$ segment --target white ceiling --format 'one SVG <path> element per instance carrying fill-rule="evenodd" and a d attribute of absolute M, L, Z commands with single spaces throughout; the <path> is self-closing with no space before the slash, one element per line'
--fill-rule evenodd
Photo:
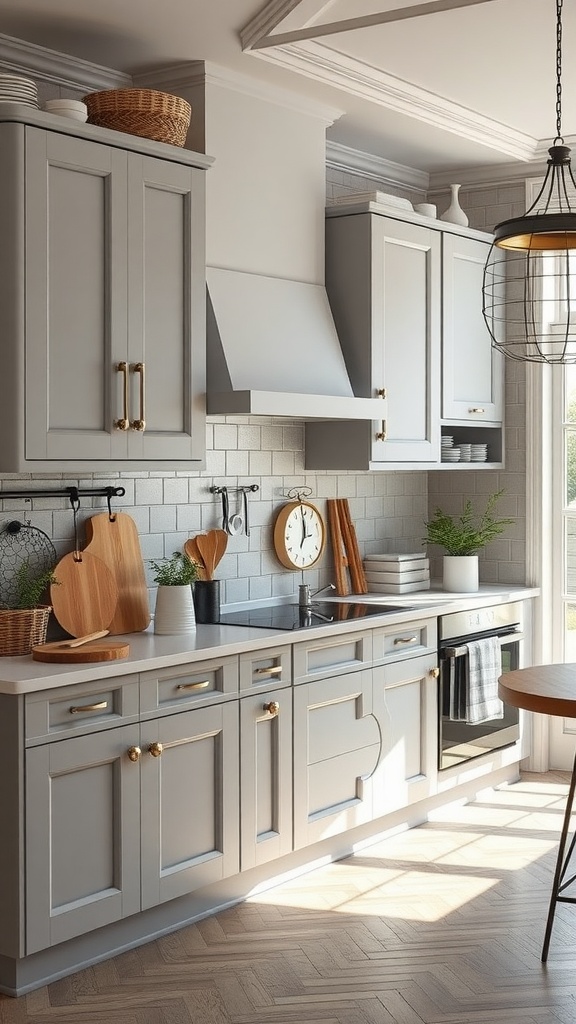
<path fill-rule="evenodd" d="M 1 32 L 132 74 L 162 65 L 203 59 L 308 96 L 343 112 L 329 131 L 330 140 L 429 173 L 500 164 L 525 163 L 542 154 L 555 134 L 555 90 L 556 0 L 270 0 L 97 0 L 0 0 Z M 576 133 L 576 3 L 566 3 L 563 15 L 563 132 L 568 142 Z"/>

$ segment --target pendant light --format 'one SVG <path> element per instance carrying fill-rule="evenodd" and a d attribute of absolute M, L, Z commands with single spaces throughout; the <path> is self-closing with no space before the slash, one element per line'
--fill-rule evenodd
<path fill-rule="evenodd" d="M 545 179 L 536 200 L 523 216 L 503 221 L 494 228 L 494 239 L 484 270 L 483 293 L 483 313 L 494 346 L 509 357 L 520 361 L 556 364 L 576 363 L 576 184 L 570 162 L 570 151 L 561 135 L 562 12 L 563 0 L 556 0 L 557 29 L 556 38 L 556 136 L 550 149 Z"/>

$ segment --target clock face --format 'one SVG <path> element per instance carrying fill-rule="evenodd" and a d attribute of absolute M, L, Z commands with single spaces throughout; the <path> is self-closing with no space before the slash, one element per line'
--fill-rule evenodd
<path fill-rule="evenodd" d="M 322 554 L 325 541 L 325 528 L 321 514 L 315 506 L 305 501 L 290 502 L 282 508 L 277 518 L 274 530 L 274 544 L 277 555 L 282 564 L 291 569 L 306 569 L 315 564 Z"/>

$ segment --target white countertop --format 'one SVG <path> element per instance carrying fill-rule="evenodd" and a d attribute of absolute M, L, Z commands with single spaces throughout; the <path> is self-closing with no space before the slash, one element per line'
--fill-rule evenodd
<path fill-rule="evenodd" d="M 130 652 L 127 658 L 117 661 L 77 664 L 48 664 L 36 661 L 30 656 L 0 658 L 0 693 L 17 694 L 38 691 L 76 683 L 136 673 L 277 646 L 323 638 L 335 633 L 346 633 L 401 624 L 452 612 L 529 599 L 539 595 L 538 589 L 500 586 L 482 586 L 475 594 L 449 594 L 438 588 L 403 595 L 371 594 L 339 599 L 397 606 L 398 611 L 371 616 L 367 619 L 354 619 L 298 630 L 283 630 L 225 625 L 200 625 L 190 634 L 174 636 L 156 636 L 150 627 L 147 631 L 122 637 L 130 644 Z"/>

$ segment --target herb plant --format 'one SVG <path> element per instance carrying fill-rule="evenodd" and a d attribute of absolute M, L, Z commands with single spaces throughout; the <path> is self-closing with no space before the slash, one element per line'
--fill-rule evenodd
<path fill-rule="evenodd" d="M 7 608 L 19 610 L 30 609 L 37 607 L 43 594 L 49 586 L 59 582 L 54 575 L 53 569 L 49 569 L 39 574 L 32 569 L 27 558 L 18 568 L 14 576 L 14 588 L 17 594 L 10 604 L 0 605 L 1 608 Z"/>
<path fill-rule="evenodd" d="M 153 580 L 160 586 L 180 586 L 191 585 L 198 577 L 199 565 L 180 552 L 174 552 L 171 558 L 162 559 L 158 561 L 149 560 L 154 573 Z"/>
<path fill-rule="evenodd" d="M 436 508 L 433 517 L 425 524 L 427 532 L 423 544 L 435 544 L 444 548 L 447 555 L 456 556 L 473 555 L 506 529 L 514 520 L 510 518 L 496 519 L 493 514 L 494 507 L 504 492 L 500 490 L 489 497 L 483 514 L 475 514 L 470 498 L 466 501 L 462 515 L 458 517 L 447 515 L 440 508 Z"/>

